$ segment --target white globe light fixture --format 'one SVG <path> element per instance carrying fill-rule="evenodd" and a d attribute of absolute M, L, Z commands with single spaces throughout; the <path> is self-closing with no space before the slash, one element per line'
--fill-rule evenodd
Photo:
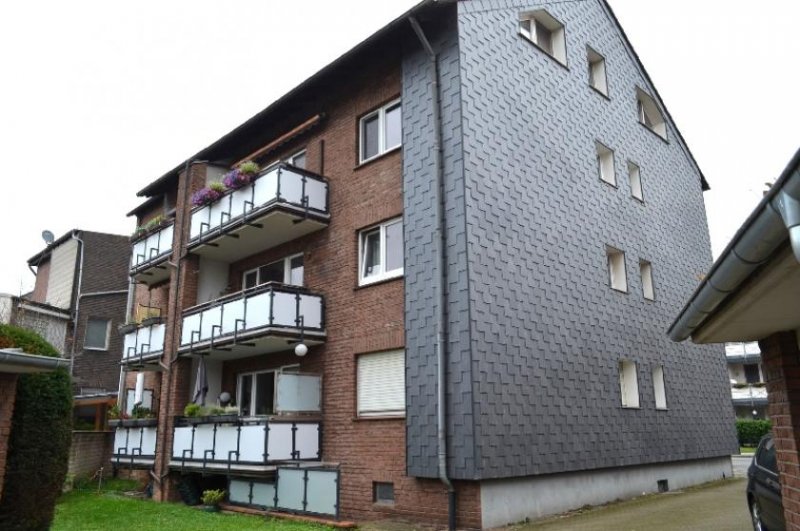
<path fill-rule="evenodd" d="M 300 343 L 295 346 L 294 351 L 294 352 L 298 357 L 302 357 L 306 355 L 308 351 L 308 347 L 304 344 Z"/>

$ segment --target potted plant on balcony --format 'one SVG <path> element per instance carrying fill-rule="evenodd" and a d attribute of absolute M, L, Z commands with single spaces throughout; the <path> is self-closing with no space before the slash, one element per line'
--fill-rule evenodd
<path fill-rule="evenodd" d="M 144 224 L 137 227 L 131 237 L 132 240 L 136 240 L 140 239 L 145 236 L 158 229 L 164 224 L 165 219 L 163 215 L 158 215 L 153 218 Z"/>
<path fill-rule="evenodd" d="M 124 420 L 128 418 L 128 415 L 123 411 L 121 411 L 118 404 L 115 404 L 107 410 L 107 415 L 108 423 L 110 427 L 116 427 L 122 425 Z"/>
<path fill-rule="evenodd" d="M 238 189 L 250 183 L 260 170 L 259 165 L 252 161 L 245 161 L 236 168 L 225 174 L 222 183 L 229 189 Z"/>
<path fill-rule="evenodd" d="M 118 326 L 118 331 L 121 335 L 125 335 L 134 331 L 138 329 L 139 323 L 135 321 L 128 321 L 125 323 Z"/>
<path fill-rule="evenodd" d="M 192 195 L 192 204 L 195 206 L 204 206 L 212 203 L 221 198 L 225 191 L 225 186 L 219 182 L 215 182 L 199 190 Z"/>
<path fill-rule="evenodd" d="M 210 512 L 219 512 L 219 504 L 224 501 L 226 492 L 227 491 L 215 489 L 204 490 L 201 498 L 205 511 Z"/>

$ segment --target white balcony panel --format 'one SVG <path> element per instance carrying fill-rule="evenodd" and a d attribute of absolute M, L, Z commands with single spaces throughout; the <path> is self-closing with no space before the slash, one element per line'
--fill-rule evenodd
<path fill-rule="evenodd" d="M 295 293 L 278 292 L 274 292 L 273 309 L 273 325 L 278 326 L 293 327 L 297 327 L 297 302 Z"/>
<path fill-rule="evenodd" d="M 200 340 L 193 333 L 200 330 L 201 313 L 196 313 L 183 318 L 181 338 L 181 344 L 186 345 L 191 344 L 193 340 L 196 342 Z"/>
<path fill-rule="evenodd" d="M 150 342 L 150 337 L 151 335 L 149 327 L 142 327 L 137 330 L 136 339 L 137 347 L 136 352 L 137 354 L 142 353 L 144 348 L 147 348 Z"/>
<path fill-rule="evenodd" d="M 309 203 L 308 207 L 323 211 L 327 210 L 327 185 L 325 182 L 309 179 L 306 183 L 306 191 Z"/>
<path fill-rule="evenodd" d="M 277 171 L 274 170 L 256 180 L 252 186 L 254 190 L 253 201 L 255 206 L 260 206 L 268 203 L 276 199 L 278 186 L 278 178 Z"/>
<path fill-rule="evenodd" d="M 302 295 L 300 303 L 300 313 L 304 318 L 304 326 L 312 328 L 322 328 L 322 302 L 320 297 L 311 295 Z"/>
<path fill-rule="evenodd" d="M 302 175 L 287 169 L 284 169 L 281 178 L 281 187 L 280 192 L 282 199 L 295 204 L 303 204 L 303 190 Z"/>
<path fill-rule="evenodd" d="M 170 225 L 153 232 L 146 237 L 133 244 L 132 260 L 131 267 L 139 267 L 162 256 L 171 251 L 172 241 L 174 230 L 174 226 Z"/>
<path fill-rule="evenodd" d="M 295 435 L 296 439 L 296 450 L 299 452 L 298 459 L 315 459 L 319 458 L 319 424 L 302 424 L 298 423 Z"/>
<path fill-rule="evenodd" d="M 202 316 L 200 330 L 200 340 L 203 341 L 211 339 L 213 334 L 219 335 L 220 331 L 213 328 L 217 326 L 221 325 L 222 315 L 222 306 L 214 306 L 202 312 Z"/>
<path fill-rule="evenodd" d="M 195 426 L 193 450 L 193 458 L 197 460 L 203 460 L 206 456 L 205 451 L 214 449 L 214 424 L 201 424 L 196 426 Z M 210 455 L 210 452 L 207 458 L 210 460 L 215 458 Z"/>
<path fill-rule="evenodd" d="M 117 454 L 120 453 L 127 453 L 128 443 L 128 431 L 126 428 L 118 427 L 115 433 L 114 442 L 113 453 Z"/>
<path fill-rule="evenodd" d="M 209 218 L 210 228 L 209 230 L 215 229 L 226 223 L 230 220 L 230 196 L 228 195 L 205 208 L 210 208 Z"/>
<path fill-rule="evenodd" d="M 265 292 L 248 298 L 247 303 L 247 317 L 246 328 L 251 329 L 266 326 L 270 324 L 270 310 L 271 302 L 269 292 Z"/>
<path fill-rule="evenodd" d="M 172 454 L 174 459 L 181 459 L 184 455 L 184 451 L 187 450 L 186 454 L 186 458 L 192 458 L 191 450 L 192 450 L 192 426 L 187 426 L 185 427 L 177 427 L 174 429 L 173 448 Z"/>
<path fill-rule="evenodd" d="M 122 352 L 123 359 L 134 356 L 136 352 L 137 348 L 137 331 L 132 331 L 124 335 L 124 339 L 123 354 Z"/>
<path fill-rule="evenodd" d="M 224 304 L 222 315 L 222 334 L 232 334 L 236 332 L 237 320 L 244 320 L 245 314 L 245 299 L 237 299 Z M 240 333 L 245 327 L 243 322 L 239 322 L 238 326 Z"/>
<path fill-rule="evenodd" d="M 195 238 L 201 235 L 201 230 L 206 230 L 206 225 L 210 223 L 210 208 L 205 207 L 193 212 L 192 211 L 190 225 L 190 238 Z"/>
<path fill-rule="evenodd" d="M 231 425 L 217 425 L 215 455 L 214 459 L 226 461 L 230 458 L 233 462 L 237 460 L 236 452 L 237 450 L 237 426 Z"/>
<path fill-rule="evenodd" d="M 155 455 L 156 442 L 157 438 L 157 427 L 143 427 L 141 434 L 141 450 L 143 455 Z"/>
<path fill-rule="evenodd" d="M 136 266 L 144 261 L 147 255 L 146 250 L 147 246 L 146 245 L 147 239 L 143 239 L 138 241 L 133 244 L 132 257 L 132 261 L 131 265 L 132 267 Z"/>
<path fill-rule="evenodd" d="M 263 462 L 264 458 L 265 434 L 265 425 L 247 425 L 241 427 L 240 440 L 240 461 L 249 462 Z"/>
<path fill-rule="evenodd" d="M 253 209 L 253 186 L 246 186 L 246 187 L 236 190 L 230 195 L 230 213 L 232 219 L 243 215 Z"/>
<path fill-rule="evenodd" d="M 151 331 L 149 352 L 163 351 L 164 347 L 166 324 L 158 324 L 150 327 Z"/>
<path fill-rule="evenodd" d="M 152 354 L 157 354 L 164 351 L 165 324 L 155 324 L 150 326 L 141 327 L 124 335 L 124 346 L 122 356 L 122 361 L 134 361 L 142 357 L 146 357 Z"/>
<path fill-rule="evenodd" d="M 174 231 L 174 225 L 170 225 L 160 230 L 159 247 L 159 254 L 163 254 L 171 251 Z"/>
<path fill-rule="evenodd" d="M 269 425 L 268 450 L 268 457 L 270 461 L 281 460 L 289 460 L 293 458 L 292 453 L 292 423 L 273 423 Z"/>

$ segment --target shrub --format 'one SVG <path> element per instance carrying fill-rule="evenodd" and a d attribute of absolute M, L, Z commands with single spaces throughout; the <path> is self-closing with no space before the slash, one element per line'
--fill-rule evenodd
<path fill-rule="evenodd" d="M 224 501 L 225 495 L 225 490 L 205 490 L 202 495 L 202 501 L 204 505 L 215 506 Z"/>
<path fill-rule="evenodd" d="M 737 433 L 740 446 L 756 446 L 762 437 L 771 431 L 771 422 L 768 420 L 746 419 L 737 419 L 736 422 Z"/>
<path fill-rule="evenodd" d="M 16 398 L 9 441 L 3 497 L 0 501 L 0 529 L 11 531 L 45 530 L 49 528 L 53 518 L 55 505 L 66 477 L 72 426 L 72 393 L 69 376 L 66 370 L 61 369 L 48 373 L 19 375 L 17 383 Z M 8 325 L 0 325 L 0 344 L 21 348 L 27 353 L 57 357 L 59 352 L 35 333 Z"/>

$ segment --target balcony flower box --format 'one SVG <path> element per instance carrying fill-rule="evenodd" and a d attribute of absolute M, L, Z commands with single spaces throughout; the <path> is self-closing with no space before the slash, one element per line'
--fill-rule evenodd
<path fill-rule="evenodd" d="M 150 418 L 132 419 L 113 419 L 108 421 L 109 427 L 153 427 L 157 426 L 158 422 L 158 418 Z"/>
<path fill-rule="evenodd" d="M 133 332 L 138 329 L 140 323 L 133 322 L 129 322 L 131 323 L 126 323 L 118 327 L 118 331 L 121 335 L 125 335 L 129 333 Z"/>
<path fill-rule="evenodd" d="M 164 318 L 161 316 L 153 316 L 142 320 L 141 325 L 145 327 L 157 325 L 164 323 Z"/>
<path fill-rule="evenodd" d="M 239 423 L 240 417 L 236 414 L 223 414 L 219 415 L 209 415 L 190 417 L 176 417 L 176 425 L 180 425 L 182 424 L 189 425 L 210 424 L 214 423 L 218 424 L 223 423 Z"/>

